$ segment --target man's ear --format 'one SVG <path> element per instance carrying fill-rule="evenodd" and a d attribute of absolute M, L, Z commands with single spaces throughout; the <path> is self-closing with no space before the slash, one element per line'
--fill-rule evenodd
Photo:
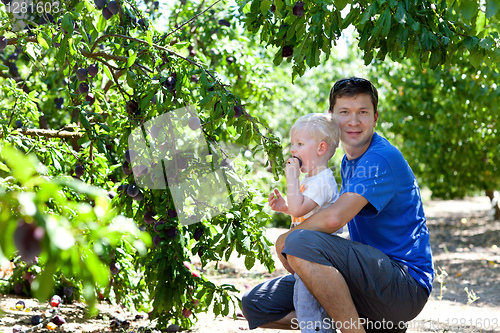
<path fill-rule="evenodd" d="M 327 152 L 328 146 L 326 142 L 325 141 L 321 141 L 318 146 L 317 150 L 318 156 L 320 156 Z"/>
<path fill-rule="evenodd" d="M 378 119 L 379 114 L 378 110 L 377 110 L 374 115 L 374 121 L 375 125 Z"/>

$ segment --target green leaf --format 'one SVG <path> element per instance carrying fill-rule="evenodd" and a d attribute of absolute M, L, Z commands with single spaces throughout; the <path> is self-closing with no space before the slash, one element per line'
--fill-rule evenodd
<path fill-rule="evenodd" d="M 45 49 L 49 49 L 49 47 L 47 43 L 44 38 L 43 38 L 41 34 L 38 34 L 37 36 L 37 40 L 39 44 L 40 45 Z"/>
<path fill-rule="evenodd" d="M 70 13 L 68 13 L 70 12 L 66 13 L 62 19 L 61 27 L 66 31 L 68 35 L 72 35 L 72 34 L 74 30 L 74 23 Z"/>
<path fill-rule="evenodd" d="M 477 68 L 482 64 L 484 57 L 484 56 L 481 51 L 474 50 L 470 52 L 470 55 L 469 59 L 472 65 Z"/>
<path fill-rule="evenodd" d="M 6 66 L 2 64 L 0 64 L 0 70 L 9 70 L 9 67 Z"/>
<path fill-rule="evenodd" d="M 3 164 L 5 163 L 0 162 L 0 170 L 3 171 L 7 172 L 8 174 L 10 171 L 10 170 L 7 165 Z"/>
<path fill-rule="evenodd" d="M 200 107 L 202 107 L 208 104 L 212 99 L 215 94 L 215 92 L 211 92 L 211 93 L 204 97 L 199 103 Z"/>
<path fill-rule="evenodd" d="M 486 13 L 486 18 L 488 19 L 496 15 L 500 7 L 500 1 L 498 0 L 486 0 L 486 10 L 485 15 Z"/>
<path fill-rule="evenodd" d="M 155 94 L 155 91 L 151 91 L 145 96 L 146 97 L 142 99 L 140 103 L 140 108 L 142 109 L 146 109 L 146 108 L 149 104 L 153 98 Z"/>
<path fill-rule="evenodd" d="M 12 171 L 12 176 L 18 180 L 22 184 L 28 181 L 32 176 L 36 174 L 36 170 L 34 165 L 32 164 L 30 160 L 23 155 L 17 150 L 8 146 L 3 146 L 0 151 L 2 153 L 0 154 Z"/>
<path fill-rule="evenodd" d="M 60 45 L 61 44 L 57 54 L 55 58 L 59 63 L 63 63 L 65 62 L 67 47 L 67 37 L 66 37 L 61 41 Z"/>
<path fill-rule="evenodd" d="M 391 27 L 391 13 L 389 8 L 386 8 L 386 9 L 382 15 L 383 21 L 383 28 L 381 34 L 381 36 L 385 37 L 389 34 Z"/>
<path fill-rule="evenodd" d="M 52 149 L 50 149 L 50 153 L 54 168 L 59 171 L 63 170 L 62 169 L 60 164 L 57 158 L 54 154 L 54 150 Z"/>
<path fill-rule="evenodd" d="M 137 55 L 133 50 L 129 50 L 129 57 L 127 63 L 127 68 L 130 68 L 134 63 L 137 57 Z"/>
<path fill-rule="evenodd" d="M 269 0 L 265 0 L 261 2 L 260 7 L 261 13 L 264 15 L 266 15 L 270 9 L 272 2 Z"/>
<path fill-rule="evenodd" d="M 112 74 L 107 66 L 103 66 L 104 73 L 105 73 L 108 78 L 108 79 L 112 81 L 113 79 L 113 78 Z"/>
<path fill-rule="evenodd" d="M 103 16 L 101 15 L 99 15 L 99 20 L 98 20 L 96 28 L 98 32 L 103 32 L 105 30 L 106 26 L 106 22 L 107 22 Z"/>
<path fill-rule="evenodd" d="M 398 2 L 397 9 L 395 14 L 394 17 L 398 23 L 402 24 L 406 23 L 406 19 L 407 13 L 403 3 L 402 2 Z"/>
<path fill-rule="evenodd" d="M 459 6 L 459 10 L 462 15 L 466 20 L 470 22 L 477 12 L 478 10 L 478 6 L 476 1 L 472 0 L 462 0 Z"/>
<path fill-rule="evenodd" d="M 146 36 L 146 40 L 151 48 L 152 45 L 153 43 L 153 36 L 151 30 L 148 30 Z"/>
<path fill-rule="evenodd" d="M 348 2 L 348 0 L 337 0 L 333 3 L 335 3 L 335 7 L 339 10 L 343 10 L 344 9 Z"/>

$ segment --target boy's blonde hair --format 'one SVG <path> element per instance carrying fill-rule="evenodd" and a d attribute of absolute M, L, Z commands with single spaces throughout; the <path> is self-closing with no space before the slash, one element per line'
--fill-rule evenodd
<path fill-rule="evenodd" d="M 291 137 L 296 131 L 303 130 L 307 130 L 312 137 L 319 142 L 324 141 L 327 143 L 327 149 L 328 157 L 331 158 L 334 154 L 339 145 L 340 137 L 340 129 L 334 115 L 330 113 L 310 113 L 301 117 L 295 122 L 290 131 Z"/>

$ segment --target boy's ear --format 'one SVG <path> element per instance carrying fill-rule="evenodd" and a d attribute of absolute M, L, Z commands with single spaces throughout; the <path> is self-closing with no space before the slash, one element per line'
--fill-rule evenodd
<path fill-rule="evenodd" d="M 321 141 L 318 146 L 317 152 L 318 154 L 318 156 L 320 156 L 327 152 L 328 146 L 326 142 L 325 141 Z"/>

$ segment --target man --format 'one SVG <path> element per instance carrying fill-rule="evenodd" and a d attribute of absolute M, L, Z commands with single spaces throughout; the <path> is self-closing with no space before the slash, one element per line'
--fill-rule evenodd
<path fill-rule="evenodd" d="M 295 228 L 281 235 L 276 242 L 277 253 L 285 268 L 291 273 L 296 272 L 333 320 L 331 324 L 345 333 L 350 332 L 404 332 L 406 322 L 416 317 L 425 304 L 431 291 L 434 272 L 425 215 L 423 211 L 419 188 L 413 172 L 399 151 L 374 131 L 378 117 L 378 92 L 369 80 L 353 77 L 337 81 L 330 92 L 330 111 L 337 118 L 341 132 L 341 142 L 345 152 L 341 167 L 342 185 L 339 198 L 332 206 L 315 214 Z M 293 307 L 293 275 L 288 275 L 260 284 L 245 294 L 242 300 L 242 308 L 251 328 L 306 329 L 309 323 L 297 323 Z M 330 234 L 347 224 L 351 240 L 344 239 Z"/>

